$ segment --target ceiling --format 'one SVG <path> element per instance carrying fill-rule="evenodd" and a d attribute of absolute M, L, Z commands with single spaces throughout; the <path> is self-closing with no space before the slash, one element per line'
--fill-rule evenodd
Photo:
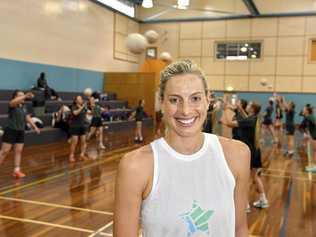
<path fill-rule="evenodd" d="M 312 15 L 316 15 L 316 0 L 190 0 L 190 6 L 185 10 L 177 8 L 177 0 L 153 0 L 154 7 L 147 9 L 140 6 L 142 5 L 137 5 L 136 14 L 136 18 L 142 22 L 154 22 L 177 21 L 202 20 L 205 19 L 223 19 L 240 18 L 257 17 L 280 16 Z M 135 2 L 140 3 L 140 0 L 129 0 Z"/>

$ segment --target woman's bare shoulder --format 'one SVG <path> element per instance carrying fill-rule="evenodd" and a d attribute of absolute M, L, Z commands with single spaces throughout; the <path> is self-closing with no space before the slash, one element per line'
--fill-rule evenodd
<path fill-rule="evenodd" d="M 244 143 L 240 141 L 232 139 L 219 136 L 218 137 L 223 149 L 224 155 L 229 166 L 235 177 L 239 174 L 238 173 L 242 172 L 246 169 L 250 169 L 250 151 L 248 146 Z"/>
<path fill-rule="evenodd" d="M 141 173 L 145 175 L 149 175 L 153 166 L 153 153 L 151 148 L 149 144 L 144 146 L 130 152 L 126 153 L 121 160 L 119 166 L 119 171 L 124 172 L 134 172 L 139 174 Z"/>

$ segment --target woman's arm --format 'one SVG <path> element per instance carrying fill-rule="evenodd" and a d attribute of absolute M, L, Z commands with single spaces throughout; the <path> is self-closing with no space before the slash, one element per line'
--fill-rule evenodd
<path fill-rule="evenodd" d="M 148 175 L 148 169 L 146 166 L 146 162 L 143 162 L 144 158 L 144 154 L 138 151 L 134 151 L 136 152 L 129 153 L 122 159 L 119 166 L 118 173 L 116 181 L 115 202 L 114 227 L 114 237 L 139 237 L 139 229 L 140 215 L 141 205 L 143 198 L 143 193 L 147 186 L 148 182 L 147 173 Z"/>
<path fill-rule="evenodd" d="M 40 134 L 40 130 L 33 121 L 30 115 L 26 115 L 26 119 L 27 123 L 29 123 L 36 132 L 38 134 Z"/>
<path fill-rule="evenodd" d="M 249 149 L 246 145 L 242 144 L 244 148 L 239 150 L 240 154 L 240 158 L 239 162 L 236 162 L 236 173 L 237 173 L 234 199 L 235 201 L 235 218 L 236 216 L 235 231 L 236 237 L 248 237 L 248 232 L 247 217 L 246 210 L 248 203 L 248 191 L 249 187 L 250 167 L 250 153 Z"/>
<path fill-rule="evenodd" d="M 75 116 L 79 115 L 84 108 L 85 107 L 83 104 L 82 106 L 78 106 L 78 109 L 77 110 L 73 110 L 72 112 Z"/>
<path fill-rule="evenodd" d="M 33 98 L 33 94 L 30 92 L 29 92 L 25 94 L 17 97 L 13 99 L 9 102 L 9 106 L 12 107 L 16 107 L 22 103 L 25 99 L 29 99 Z"/>
<path fill-rule="evenodd" d="M 248 237 L 248 230 L 246 210 L 248 202 L 249 176 L 250 178 L 250 151 L 247 145 L 242 142 L 220 137 L 220 141 L 223 147 L 224 154 L 230 169 L 233 174 L 235 178 L 234 202 L 235 204 L 235 237 Z"/>

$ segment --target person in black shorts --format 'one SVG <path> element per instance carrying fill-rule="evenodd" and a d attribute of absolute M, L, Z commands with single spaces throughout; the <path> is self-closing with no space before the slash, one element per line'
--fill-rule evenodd
<path fill-rule="evenodd" d="M 8 112 L 9 115 L 7 127 L 5 129 L 4 134 L 2 138 L 2 145 L 0 153 L 0 164 L 2 163 L 10 151 L 13 146 L 14 148 L 14 169 L 13 176 L 16 178 L 22 178 L 26 176 L 20 169 L 22 150 L 23 152 L 25 131 L 26 122 L 30 124 L 36 132 L 37 134 L 41 133 L 39 129 L 34 123 L 31 118 L 27 113 L 24 103 L 26 99 L 31 99 L 33 96 L 33 94 L 29 92 L 25 94 L 19 90 L 15 90 L 9 103 L 9 107 Z"/>
<path fill-rule="evenodd" d="M 292 156 L 294 153 L 294 146 L 295 148 L 294 141 L 295 125 L 294 121 L 295 113 L 295 106 L 294 102 L 291 101 L 287 103 L 284 98 L 280 101 L 282 102 L 281 104 L 282 108 L 285 112 L 285 124 L 287 139 L 287 151 L 285 151 L 285 155 Z"/>
<path fill-rule="evenodd" d="M 264 186 L 260 176 L 261 172 L 262 165 L 261 158 L 261 151 L 259 146 L 259 142 L 260 132 L 261 123 L 258 117 L 261 107 L 260 105 L 254 102 L 249 102 L 245 112 L 243 109 L 240 102 L 236 104 L 241 116 L 236 120 L 230 120 L 226 117 L 222 121 L 223 124 L 230 127 L 239 127 L 240 135 L 240 141 L 241 141 L 248 145 L 251 153 L 251 166 L 252 176 L 255 182 L 256 187 L 260 195 L 258 200 L 253 203 L 254 206 L 258 208 L 267 208 L 269 205 L 267 198 L 266 198 Z"/>
<path fill-rule="evenodd" d="M 313 156 L 313 161 L 315 163 L 305 169 L 306 171 L 315 172 L 316 172 L 316 119 L 313 112 L 313 107 L 310 105 L 304 107 L 303 114 L 307 131 L 309 133 L 310 137 Z"/>
<path fill-rule="evenodd" d="M 88 140 L 96 133 L 99 143 L 99 148 L 101 149 L 105 149 L 105 147 L 103 143 L 103 133 L 104 127 L 103 127 L 101 114 L 103 111 L 102 107 L 98 104 L 97 104 L 95 100 L 96 100 L 92 95 L 89 99 L 88 112 L 89 115 L 92 115 L 89 134 L 88 133 L 87 140 Z"/>
<path fill-rule="evenodd" d="M 141 99 L 143 100 L 139 100 L 138 105 L 134 113 L 135 118 L 136 122 L 135 135 L 134 141 L 137 142 L 143 142 L 142 127 L 142 123 L 144 116 L 144 110 L 145 100 Z"/>
<path fill-rule="evenodd" d="M 86 124 L 85 126 L 86 115 L 87 109 L 82 97 L 79 95 L 74 98 L 73 103 L 71 107 L 71 113 L 69 121 L 69 133 L 71 136 L 71 141 L 70 150 L 69 161 L 71 162 L 75 162 L 74 154 L 75 154 L 76 147 L 78 143 L 80 137 L 81 147 L 80 159 L 82 160 L 86 159 Z"/>

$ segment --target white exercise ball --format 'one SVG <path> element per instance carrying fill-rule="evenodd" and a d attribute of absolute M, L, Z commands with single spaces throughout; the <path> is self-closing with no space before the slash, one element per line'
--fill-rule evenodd
<path fill-rule="evenodd" d="M 269 83 L 268 82 L 266 78 L 261 78 L 260 80 L 260 84 L 261 86 L 265 86 Z"/>
<path fill-rule="evenodd" d="M 147 39 L 148 43 L 152 44 L 156 42 L 158 39 L 159 35 L 156 31 L 152 30 L 149 30 L 144 33 L 146 34 L 144 34 Z"/>
<path fill-rule="evenodd" d="M 160 59 L 166 62 L 171 62 L 172 61 L 172 57 L 170 53 L 168 52 L 162 52 L 160 55 Z"/>
<path fill-rule="evenodd" d="M 91 88 L 86 88 L 83 93 L 86 97 L 90 97 L 92 95 L 93 91 Z"/>
<path fill-rule="evenodd" d="M 127 40 L 127 47 L 129 51 L 135 54 L 141 54 L 146 48 L 148 43 L 146 38 L 142 35 L 138 33 L 132 33 L 128 35 Z"/>

